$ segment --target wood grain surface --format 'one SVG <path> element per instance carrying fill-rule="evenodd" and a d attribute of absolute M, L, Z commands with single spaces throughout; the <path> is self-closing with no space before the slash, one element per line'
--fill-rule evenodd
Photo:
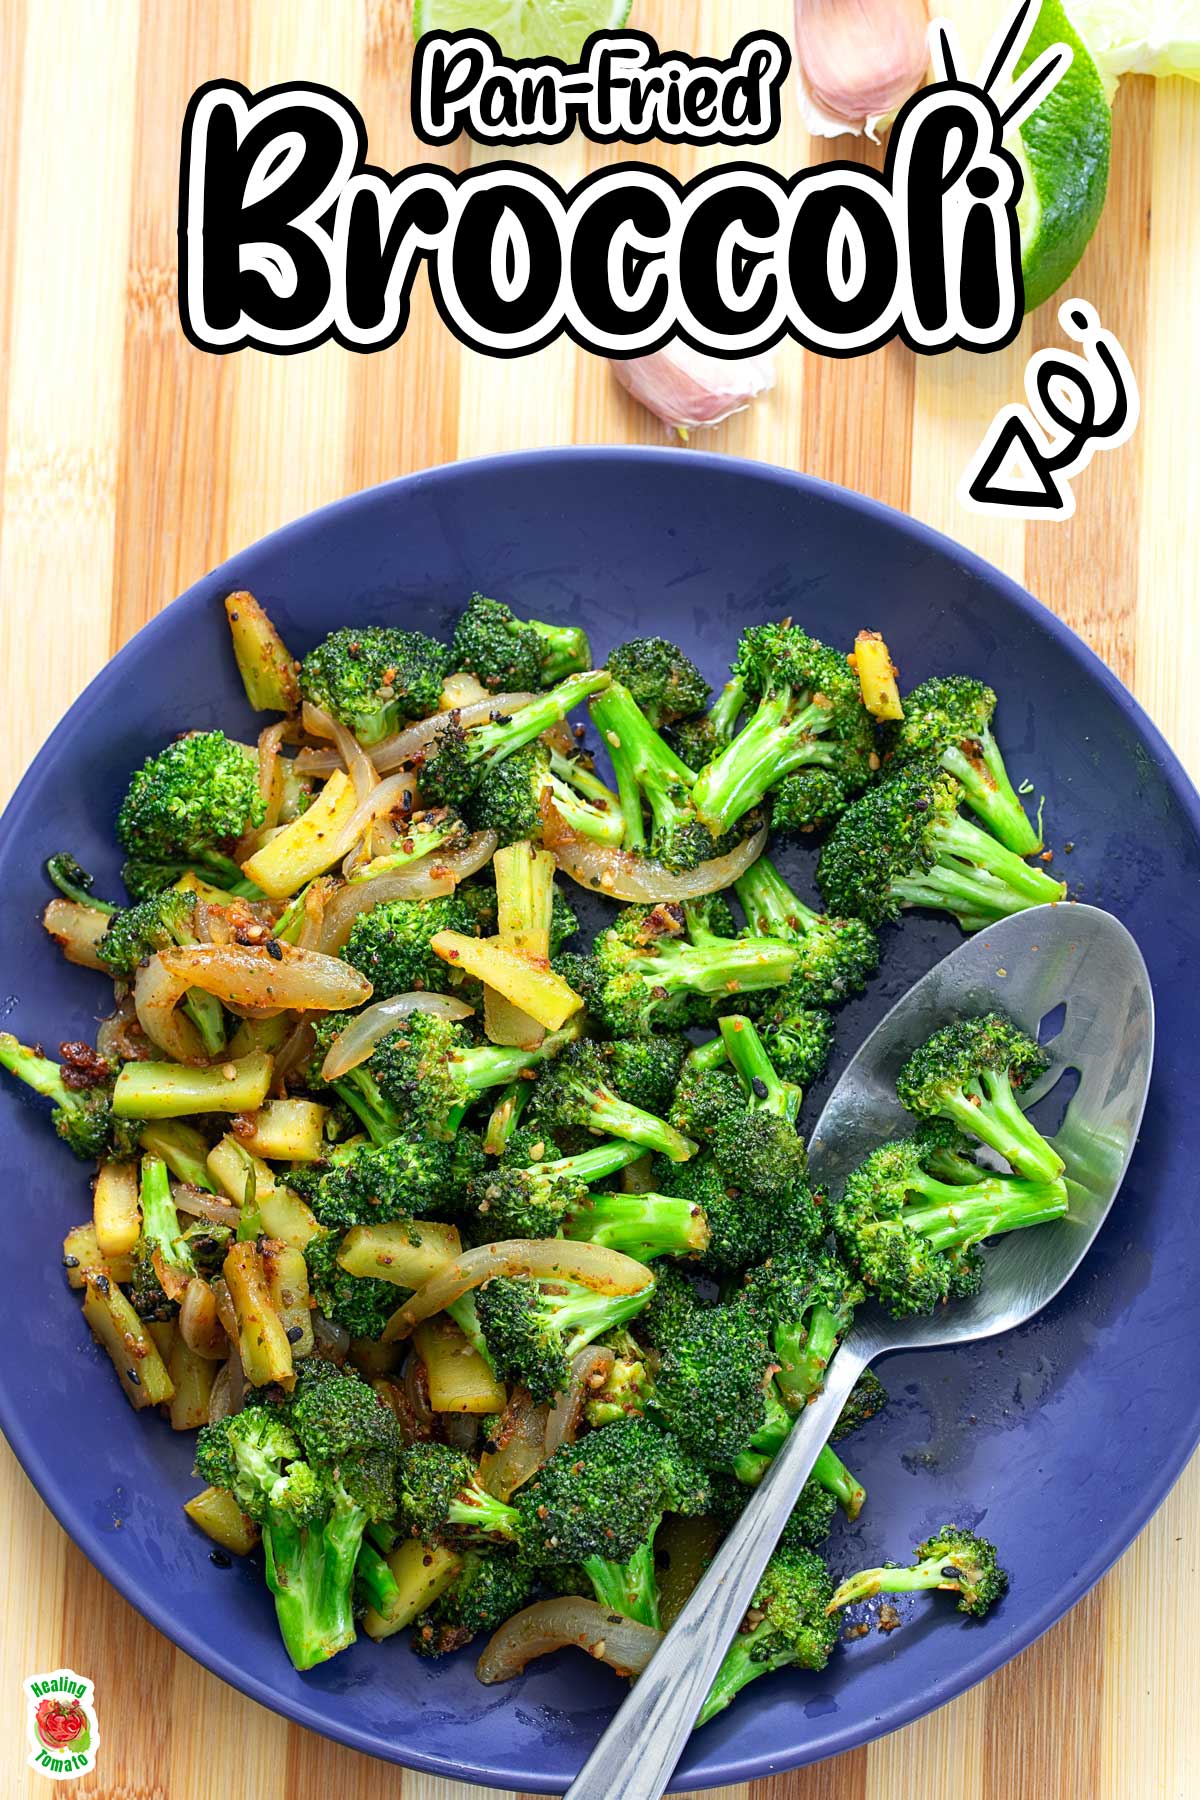
<path fill-rule="evenodd" d="M 0 0 L 0 687 L 3 705 L 0 782 L 5 797 L 60 714 L 118 646 L 201 573 L 251 540 L 317 505 L 384 478 L 482 452 L 559 443 L 659 441 L 659 428 L 618 390 L 604 365 L 565 345 L 510 363 L 461 352 L 420 296 L 403 342 L 381 355 L 356 358 L 331 345 L 301 357 L 205 356 L 185 344 L 176 313 L 176 190 L 181 110 L 199 82 L 223 74 L 255 87 L 302 75 L 341 89 L 365 114 L 373 160 L 393 168 L 416 158 L 407 105 L 412 30 L 403 0 Z M 908 510 L 993 559 L 1082 634 L 1134 690 L 1196 774 L 1200 769 L 1200 489 L 1194 427 L 1200 403 L 1195 297 L 1200 288 L 1200 88 L 1128 81 L 1117 100 L 1109 207 L 1075 284 L 1119 334 L 1141 383 L 1144 418 L 1131 444 L 1098 460 L 1078 485 L 1079 516 L 1070 525 L 984 522 L 956 506 L 955 481 L 997 407 L 1018 396 L 1026 356 L 1057 335 L 1051 306 L 1000 356 L 916 359 L 900 346 L 862 361 L 834 362 L 785 348 L 773 397 L 701 442 L 831 478 Z M 1200 1794 L 1200 1656 L 1193 1627 L 1200 1472 L 1194 1464 L 1137 1544 L 1072 1614 L 1000 1674 L 942 1711 L 872 1747 L 753 1788 L 753 1800 L 1152 1800 Z M 64 1664 L 95 1676 L 103 1742 L 99 1770 L 76 1790 L 108 1800 L 465 1800 L 468 1790 L 393 1769 L 325 1743 L 241 1698 L 160 1638 L 88 1567 L 0 1445 L 0 1792 L 22 1799 L 48 1791 L 24 1765 L 21 1677 Z M 685 49 L 724 52 L 748 25 L 791 26 L 785 0 L 636 0 L 636 23 Z M 783 135 L 762 154 L 786 170 L 846 151 L 809 143 L 789 98 Z M 574 141 L 542 155 L 568 180 L 618 154 Z M 685 174 L 709 158 L 683 149 L 660 159 Z"/>

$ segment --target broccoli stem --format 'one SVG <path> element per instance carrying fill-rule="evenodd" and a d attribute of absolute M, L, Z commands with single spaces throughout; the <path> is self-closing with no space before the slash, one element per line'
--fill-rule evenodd
<path fill-rule="evenodd" d="M 626 826 L 623 804 L 617 796 L 612 796 L 617 805 L 611 810 L 604 809 L 586 800 L 569 784 L 551 772 L 547 784 L 555 810 L 572 830 L 590 840 L 609 847 L 619 847 L 624 841 Z"/>
<path fill-rule="evenodd" d="M 780 1079 L 768 1056 L 754 1023 L 742 1015 L 729 1015 L 719 1020 L 719 1028 L 731 1062 L 748 1090 L 750 1109 L 770 1112 L 795 1124 L 801 1102 L 801 1089 Z"/>
<path fill-rule="evenodd" d="M 734 884 L 736 893 L 752 930 L 766 936 L 794 939 L 806 937 L 820 921 L 820 915 L 800 901 L 768 857 L 762 856 Z"/>
<path fill-rule="evenodd" d="M 113 1111 L 118 1118 L 159 1119 L 209 1112 L 236 1113 L 256 1111 L 263 1104 L 270 1078 L 272 1059 L 263 1053 L 252 1053 L 229 1064 L 206 1069 L 155 1061 L 127 1063 L 122 1066 L 113 1093 Z M 225 1073 L 228 1067 L 234 1071 L 232 1078 Z"/>
<path fill-rule="evenodd" d="M 349 878 L 350 884 L 360 884 L 384 874 L 399 870 L 423 859 L 446 843 L 464 837 L 464 827 L 457 817 L 451 813 L 444 822 L 420 826 L 410 825 L 402 840 L 392 849 L 355 869 Z M 294 900 L 288 910 L 297 904 Z M 282 935 L 277 928 L 276 935 Z"/>
<path fill-rule="evenodd" d="M 201 1133 L 179 1121 L 163 1120 L 146 1123 L 140 1134 L 140 1146 L 145 1152 L 161 1158 L 177 1180 L 213 1193 L 217 1192 L 216 1184 L 207 1170 L 207 1143 Z"/>
<path fill-rule="evenodd" d="M 68 853 L 59 853 L 47 859 L 46 872 L 50 880 L 65 896 L 78 904 L 110 916 L 119 910 L 114 903 L 98 899 L 92 892 L 92 879 Z"/>
<path fill-rule="evenodd" d="M 574 1155 L 535 1165 L 539 1173 L 551 1177 L 570 1177 L 589 1183 L 609 1176 L 640 1159 L 642 1152 L 636 1144 L 625 1140 L 615 1140 Z"/>
<path fill-rule="evenodd" d="M 477 1483 L 473 1482 L 453 1499 L 447 1513 L 447 1523 L 476 1535 L 501 1537 L 507 1540 L 515 1538 L 520 1519 L 515 1509 L 490 1494 Z"/>
<path fill-rule="evenodd" d="M 714 936 L 697 945 L 667 940 L 657 955 L 634 964 L 653 987 L 661 987 L 669 994 L 684 992 L 708 996 L 757 991 L 787 985 L 795 968 L 798 954 L 794 946 L 781 940 L 762 938 L 727 939 Z"/>
<path fill-rule="evenodd" d="M 649 804 L 656 831 L 668 833 L 684 819 L 686 796 L 696 776 L 669 747 L 650 724 L 625 686 L 615 681 L 590 704 L 593 719 L 610 752 L 625 828 L 624 847 L 629 850 L 645 850 L 646 838 L 642 812 L 642 798 Z"/>
<path fill-rule="evenodd" d="M 340 1499 L 327 1522 L 300 1527 L 278 1515 L 272 1515 L 262 1530 L 267 1584 L 274 1596 L 280 1633 L 295 1667 L 303 1671 L 331 1658 L 355 1640 L 352 1596 L 355 1569 L 367 1515 L 360 1509 Z"/>
<path fill-rule="evenodd" d="M 787 688 L 765 696 L 740 734 L 702 771 L 693 788 L 693 802 L 702 819 L 717 833 L 725 831 L 755 805 L 785 776 L 805 766 L 828 765 L 835 757 L 819 736 L 829 722 L 830 710 L 810 702 L 795 711 L 795 695 Z"/>
<path fill-rule="evenodd" d="M 474 1292 L 469 1290 L 456 1299 L 448 1303 L 444 1310 L 459 1328 L 470 1345 L 494 1373 L 494 1363 L 479 1321 Z"/>
<path fill-rule="evenodd" d="M 816 1458 L 810 1477 L 837 1499 L 847 1517 L 852 1521 L 859 1515 L 866 1498 L 866 1490 L 828 1443 Z"/>
<path fill-rule="evenodd" d="M 762 1654 L 761 1642 L 773 1635 L 765 1622 L 748 1632 L 739 1632 L 726 1654 L 696 1720 L 697 1729 L 727 1707 L 744 1687 L 762 1675 L 793 1664 L 796 1658 L 785 1647 L 774 1653 Z"/>
<path fill-rule="evenodd" d="M 573 674 L 586 670 L 590 659 L 590 646 L 585 632 L 579 627 L 559 626 L 529 619 L 525 624 L 541 638 L 541 659 L 543 679 L 556 683 Z"/>
<path fill-rule="evenodd" d="M 644 1263 L 663 1255 L 685 1257 L 702 1253 L 709 1241 L 709 1229 L 702 1210 L 689 1201 L 655 1193 L 602 1193 L 593 1195 L 565 1221 L 563 1229 L 566 1238 L 606 1245 Z"/>
<path fill-rule="evenodd" d="M 975 1243 L 994 1235 L 1047 1222 L 1063 1215 L 1067 1209 L 1067 1190 L 1062 1180 L 1038 1182 L 1000 1178 L 979 1184 L 980 1192 L 971 1192 L 962 1188 L 948 1190 L 954 1197 L 940 1205 L 904 1209 L 903 1221 L 923 1238 L 932 1249 L 941 1251 Z"/>
<path fill-rule="evenodd" d="M 359 1549 L 355 1569 L 356 1584 L 367 1605 L 382 1616 L 387 1616 L 388 1611 L 399 1595 L 399 1586 L 384 1556 L 364 1537 Z"/>
<path fill-rule="evenodd" d="M 747 1486 L 757 1486 L 785 1441 L 794 1423 L 773 1382 L 767 1391 L 768 1417 L 746 1450 L 733 1462 L 732 1471 L 737 1480 Z M 857 1517 L 866 1499 L 866 1491 L 830 1445 L 825 1444 L 813 1465 L 810 1478 L 834 1497 L 851 1521 Z"/>
<path fill-rule="evenodd" d="M 746 692 L 744 682 L 735 675 L 723 687 L 708 714 L 708 722 L 716 742 L 721 745 L 727 745 L 736 736 L 737 722 L 745 704 Z"/>
<path fill-rule="evenodd" d="M 582 760 L 565 756 L 552 746 L 549 751 L 551 773 L 581 794 L 598 805 L 614 811 L 620 810 L 618 796 L 589 768 L 585 767 Z"/>
<path fill-rule="evenodd" d="M 602 1606 L 657 1630 L 661 1627 L 652 1536 L 624 1563 L 609 1561 L 595 1555 L 585 1558 L 581 1564 L 592 1584 L 596 1598 Z"/>
<path fill-rule="evenodd" d="M 775 1333 L 775 1347 L 782 1366 L 777 1372 L 776 1381 L 787 1402 L 796 1407 L 802 1407 L 821 1387 L 827 1367 L 837 1347 L 843 1323 L 831 1309 L 821 1303 L 812 1307 L 807 1319 L 790 1328 L 780 1330 Z"/>
<path fill-rule="evenodd" d="M 483 1148 L 486 1154 L 497 1156 L 503 1154 L 532 1093 L 533 1084 L 519 1078 L 504 1088 L 490 1115 L 483 1141 Z"/>
<path fill-rule="evenodd" d="M 948 1090 L 943 1097 L 943 1110 L 966 1134 L 977 1138 L 1004 1157 L 1019 1174 L 1034 1182 L 1052 1182 L 1061 1174 L 1066 1164 L 1021 1110 L 1005 1071 L 984 1071 L 978 1077 L 982 1096 L 960 1090 Z"/>
<path fill-rule="evenodd" d="M 953 743 L 942 747 L 939 759 L 943 767 L 963 784 L 967 804 L 1009 849 L 1021 856 L 1033 855 L 1042 848 L 1041 834 L 1030 822 L 1012 785 L 997 743 L 986 725 L 978 734 L 980 756 L 974 757 Z"/>
<path fill-rule="evenodd" d="M 226 1034 L 223 1009 L 216 996 L 199 989 L 192 989 L 187 991 L 182 1004 L 183 1010 L 196 1028 L 204 1051 L 211 1059 L 221 1055 L 226 1045 Z"/>
<path fill-rule="evenodd" d="M 939 818 L 932 828 L 939 847 L 939 863 L 948 856 L 960 859 L 995 876 L 1009 892 L 1024 898 L 1027 904 L 1049 903 L 1061 899 L 1065 891 L 1065 884 L 1055 880 L 1043 870 L 1033 867 L 989 834 L 965 819 L 956 816 L 951 818 Z"/>
<path fill-rule="evenodd" d="M 502 760 L 538 737 L 546 730 L 558 723 L 579 703 L 608 684 L 607 673 L 589 670 L 571 676 L 519 709 L 502 723 L 492 721 L 467 728 L 468 757 L 473 761 L 488 759 Z"/>
<path fill-rule="evenodd" d="M 948 1564 L 947 1556 L 943 1554 L 910 1567 L 882 1567 L 858 1571 L 840 1584 L 831 1600 L 828 1611 L 834 1611 L 881 1593 L 904 1593 L 935 1589 L 961 1590 L 961 1582 L 958 1571 Z"/>
<path fill-rule="evenodd" d="M 601 1135 L 620 1138 L 643 1149 L 660 1152 L 672 1162 L 685 1162 L 694 1154 L 696 1147 L 688 1138 L 654 1115 L 621 1101 L 606 1086 L 587 1090 L 588 1112 L 587 1128 Z"/>
<path fill-rule="evenodd" d="M 141 1211 L 141 1235 L 158 1253 L 165 1264 L 191 1277 L 197 1273 L 190 1250 L 181 1237 L 179 1221 L 171 1193 L 167 1164 L 154 1154 L 142 1157 L 139 1199 Z"/>
<path fill-rule="evenodd" d="M 0 1033 L 0 1065 L 33 1091 L 68 1109 L 80 1106 L 79 1096 L 66 1088 L 63 1082 L 61 1065 L 21 1044 L 11 1033 Z"/>

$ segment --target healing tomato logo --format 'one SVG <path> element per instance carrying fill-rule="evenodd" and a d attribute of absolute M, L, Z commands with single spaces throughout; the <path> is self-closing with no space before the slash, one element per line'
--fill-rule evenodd
<path fill-rule="evenodd" d="M 91 1680 L 67 1668 L 25 1678 L 23 1685 L 28 1705 L 27 1720 L 28 1765 L 52 1781 L 73 1781 L 95 1769 L 100 1734 L 96 1716 L 94 1686 Z"/>
<path fill-rule="evenodd" d="M 39 1702 L 35 1715 L 37 1733 L 49 1749 L 61 1749 L 76 1739 L 85 1728 L 86 1720 L 82 1710 L 76 1700 L 61 1701 L 48 1697 Z"/>

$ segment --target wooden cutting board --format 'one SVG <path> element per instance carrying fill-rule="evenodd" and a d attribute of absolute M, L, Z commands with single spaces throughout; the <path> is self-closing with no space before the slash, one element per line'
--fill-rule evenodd
<path fill-rule="evenodd" d="M 204 356 L 184 343 L 176 312 L 175 213 L 180 117 L 193 88 L 219 74 L 257 88 L 291 77 L 318 78 L 353 98 L 367 121 L 373 160 L 392 168 L 419 158 L 407 116 L 412 32 L 404 0 L 0 0 L 0 678 L 4 723 L 0 785 L 5 797 L 60 714 L 117 647 L 198 575 L 261 534 L 332 498 L 404 472 L 484 452 L 550 444 L 660 442 L 660 429 L 616 388 L 605 366 L 564 344 L 525 361 L 499 362 L 461 351 L 420 298 L 407 337 L 386 354 L 356 358 L 333 346 L 300 357 Z M 1056 331 L 1049 308 L 1000 356 L 919 360 L 900 347 L 859 362 L 831 362 L 785 348 L 773 396 L 702 443 L 830 478 L 904 508 L 992 559 L 1077 629 L 1135 691 L 1195 773 L 1200 767 L 1200 490 L 1193 434 L 1200 387 L 1193 323 L 1200 282 L 1200 87 L 1130 80 L 1117 99 L 1111 201 L 1076 283 L 1120 337 L 1142 384 L 1143 422 L 1132 443 L 1097 462 L 1078 485 L 1079 514 L 1071 525 L 983 522 L 955 505 L 954 483 L 996 409 L 1018 396 L 1025 359 Z M 1200 1658 L 1193 1627 L 1200 1478 L 1194 1465 L 1137 1544 L 1071 1616 L 984 1686 L 894 1737 L 815 1769 L 756 1785 L 753 1800 L 1178 1800 L 1200 1793 Z M 115 1800 L 465 1800 L 469 1790 L 396 1770 L 327 1744 L 239 1697 L 160 1638 L 88 1567 L 0 1445 L 0 1790 L 17 1798 L 48 1793 L 24 1767 L 21 1677 L 64 1664 L 96 1676 L 103 1743 L 99 1770 L 76 1791 Z M 790 32 L 787 0 L 636 0 L 637 24 L 684 49 L 725 52 L 749 23 Z M 784 134 L 765 154 L 789 171 L 846 149 L 810 144 L 788 96 Z M 616 154 L 573 141 L 548 154 L 563 180 Z M 685 149 L 658 158 L 683 175 L 709 159 Z"/>

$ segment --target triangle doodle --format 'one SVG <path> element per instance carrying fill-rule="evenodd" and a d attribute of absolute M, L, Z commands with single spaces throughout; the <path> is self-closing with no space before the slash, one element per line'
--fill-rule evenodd
<path fill-rule="evenodd" d="M 1015 413 L 1005 420 L 992 444 L 987 447 L 969 488 L 972 499 L 983 504 L 1016 506 L 1062 512 L 1066 505 L 1065 497 L 1045 464 L 1044 454 L 1024 420 Z"/>

